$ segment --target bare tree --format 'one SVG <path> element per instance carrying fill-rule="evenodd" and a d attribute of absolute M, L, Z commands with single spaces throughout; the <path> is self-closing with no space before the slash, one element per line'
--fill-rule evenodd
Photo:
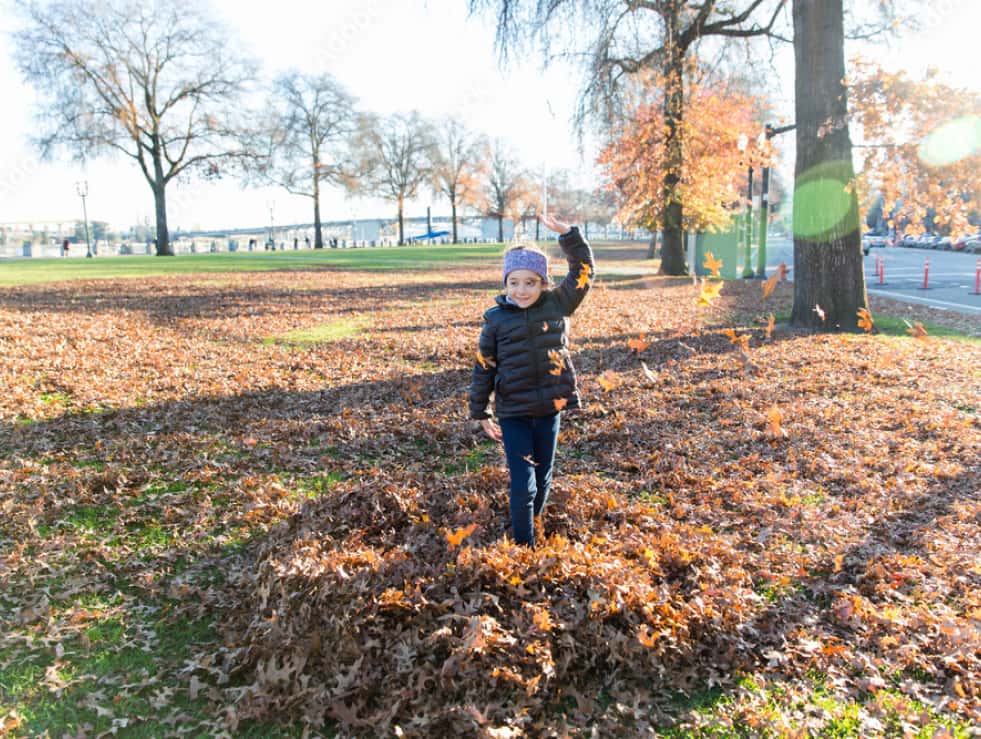
<path fill-rule="evenodd" d="M 529 185 L 516 157 L 510 148 L 500 140 L 495 140 L 490 151 L 489 164 L 484 192 L 484 199 L 487 213 L 498 219 L 498 240 L 504 242 L 503 221 L 505 217 L 520 218 L 523 213 L 519 212 Z"/>
<path fill-rule="evenodd" d="M 855 190 L 845 84 L 844 37 L 842 0 L 794 0 L 796 151 L 794 211 L 794 301 L 791 324 L 812 328 L 857 330 L 857 309 L 868 307 L 860 240 L 859 208 Z"/>
<path fill-rule="evenodd" d="M 505 61 L 509 52 L 529 38 L 540 41 L 549 61 L 559 56 L 579 61 L 584 69 L 584 82 L 575 119 L 580 128 L 588 117 L 606 125 L 618 114 L 625 91 L 636 74 L 658 72 L 667 88 L 664 98 L 665 118 L 668 134 L 662 192 L 665 203 L 661 273 L 682 275 L 687 271 L 682 235 L 683 197 L 680 191 L 685 103 L 685 65 L 697 42 L 708 37 L 727 39 L 769 35 L 786 0 L 743 0 L 737 3 L 724 3 L 717 0 L 589 0 L 549 0 L 468 0 L 472 12 L 493 6 L 497 14 L 497 43 Z M 563 51 L 552 54 L 556 46 Z"/>
<path fill-rule="evenodd" d="M 266 105 L 264 118 L 256 127 L 254 146 L 259 154 L 252 163 L 256 177 L 282 187 L 290 193 L 310 198 L 314 204 L 315 248 L 323 248 L 320 196 L 323 185 L 348 184 L 352 175 L 351 146 L 358 129 L 358 115 L 355 110 L 355 99 L 329 74 L 314 75 L 291 71 L 275 79 Z"/>
<path fill-rule="evenodd" d="M 172 255 L 167 225 L 166 188 L 179 175 L 195 171 L 209 177 L 220 176 L 222 163 L 244 155 L 233 121 L 237 104 L 255 73 L 253 65 L 236 56 L 224 29 L 186 0 L 163 3 L 140 3 L 133 0 L 104 0 L 96 7 L 82 0 L 67 0 L 55 3 L 21 2 L 18 6 L 26 17 L 25 29 L 15 34 L 17 63 L 24 76 L 42 92 L 38 145 L 46 158 L 59 148 L 80 159 L 118 151 L 137 162 L 154 195 L 158 255 Z"/>
<path fill-rule="evenodd" d="M 398 211 L 399 245 L 404 245 L 404 209 L 405 201 L 416 196 L 421 185 L 431 178 L 431 163 L 429 159 L 433 139 L 431 126 L 414 111 L 408 114 L 396 114 L 380 119 L 369 117 L 362 119 L 361 130 L 358 144 L 359 158 L 359 176 L 355 187 L 361 192 L 377 196 L 397 203 Z"/>
<path fill-rule="evenodd" d="M 462 123 L 455 119 L 448 119 L 437 131 L 431 156 L 434 191 L 449 198 L 451 207 L 452 229 L 452 243 L 458 243 L 457 217 L 458 204 L 476 204 L 480 194 L 480 181 L 487 171 L 488 143 L 485 136 L 468 130 Z"/>

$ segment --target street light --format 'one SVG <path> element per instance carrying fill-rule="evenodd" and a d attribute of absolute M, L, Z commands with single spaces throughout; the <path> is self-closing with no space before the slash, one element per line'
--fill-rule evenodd
<path fill-rule="evenodd" d="M 754 170 L 752 164 L 748 164 L 748 176 L 747 199 L 743 242 L 746 251 L 745 258 L 745 264 L 742 278 L 749 278 L 753 277 L 753 272 L 751 256 L 752 236 L 753 227 L 752 204 L 753 178 Z M 746 134 L 740 134 L 737 141 L 737 147 L 741 154 L 745 153 L 748 146 L 749 140 Z"/>
<path fill-rule="evenodd" d="M 275 200 L 266 202 L 269 209 L 270 217 L 270 230 L 268 242 L 268 248 L 275 251 L 274 222 L 274 214 Z"/>
<path fill-rule="evenodd" d="M 88 188 L 87 181 L 76 182 L 76 191 L 82 200 L 84 224 L 87 252 L 86 253 L 86 258 L 92 258 L 93 254 L 92 254 L 89 236 L 89 232 L 87 218 L 86 198 L 88 194 Z"/>
<path fill-rule="evenodd" d="M 769 207 L 768 196 L 770 173 L 770 168 L 768 163 L 763 169 L 761 188 L 760 242 L 758 256 L 756 277 L 766 279 L 766 250 L 768 223 L 768 211 Z M 769 141 L 773 136 L 795 129 L 795 123 L 776 128 L 771 124 L 766 124 L 763 135 L 764 141 Z"/>

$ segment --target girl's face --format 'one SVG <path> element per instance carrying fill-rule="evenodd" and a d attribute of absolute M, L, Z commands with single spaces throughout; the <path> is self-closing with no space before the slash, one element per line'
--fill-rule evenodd
<path fill-rule="evenodd" d="M 538 300 L 544 288 L 543 279 L 532 270 L 518 269 L 509 273 L 506 282 L 506 295 L 521 308 L 527 308 Z"/>

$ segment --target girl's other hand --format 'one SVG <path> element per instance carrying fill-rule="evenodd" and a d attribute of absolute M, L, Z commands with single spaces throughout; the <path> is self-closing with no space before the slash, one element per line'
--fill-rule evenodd
<path fill-rule="evenodd" d="M 545 227 L 561 235 L 568 233 L 571 230 L 572 226 L 555 218 L 550 215 L 544 214 L 539 216 L 539 219 Z"/>
<path fill-rule="evenodd" d="M 501 442 L 502 440 L 502 433 L 499 425 L 491 419 L 483 419 L 479 422 L 484 431 L 488 436 L 496 441 Z"/>

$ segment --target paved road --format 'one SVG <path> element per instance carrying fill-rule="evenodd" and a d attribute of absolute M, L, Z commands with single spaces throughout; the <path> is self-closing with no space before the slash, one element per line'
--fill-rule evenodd
<path fill-rule="evenodd" d="M 976 271 L 981 256 L 956 252 L 916 249 L 901 247 L 871 248 L 869 255 L 864 258 L 868 292 L 900 300 L 981 317 L 981 295 L 974 294 Z M 767 263 L 768 274 L 782 262 L 793 268 L 793 243 L 787 238 L 773 238 L 768 242 Z M 876 258 L 884 261 L 884 284 L 880 284 L 876 269 Z M 925 261 L 929 259 L 928 289 L 922 289 Z M 792 269 L 789 277 L 793 279 Z"/>

